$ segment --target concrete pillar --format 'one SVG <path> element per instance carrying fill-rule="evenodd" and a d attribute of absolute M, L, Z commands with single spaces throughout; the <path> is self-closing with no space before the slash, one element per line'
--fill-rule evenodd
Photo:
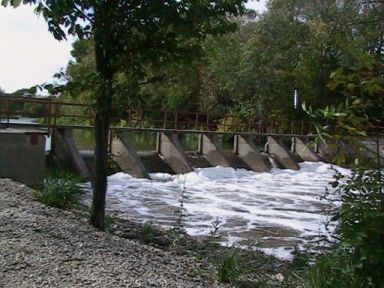
<path fill-rule="evenodd" d="M 340 151 L 340 145 L 336 141 L 329 139 L 328 138 L 325 144 L 323 141 L 319 141 L 318 146 L 317 144 L 318 149 L 318 153 L 319 153 L 322 160 L 329 163 L 332 163 L 337 155 Z"/>
<path fill-rule="evenodd" d="M 111 158 L 115 161 L 122 171 L 131 175 L 135 177 L 142 178 L 148 178 L 149 180 L 149 175 L 132 144 L 129 138 L 129 132 L 122 132 L 117 134 L 117 136 L 112 139 L 111 148 Z"/>
<path fill-rule="evenodd" d="M 298 155 L 303 161 L 316 162 L 320 161 L 320 158 L 309 145 L 308 140 L 309 139 L 302 139 L 298 137 L 292 137 L 292 151 Z"/>
<path fill-rule="evenodd" d="M 45 155 L 45 142 L 46 140 L 44 132 L 40 131 L 33 131 L 10 129 L 5 129 L 0 131 L 0 178 L 9 178 L 27 185 L 31 187 L 37 187 L 42 184 L 46 166 Z"/>
<path fill-rule="evenodd" d="M 279 139 L 276 137 L 269 136 L 268 139 L 268 153 L 276 159 L 283 168 L 288 169 L 296 170 L 300 170 L 300 168 L 298 164 L 293 157 L 286 146 L 281 139 Z"/>
<path fill-rule="evenodd" d="M 241 159 L 254 171 L 259 172 L 269 172 L 271 169 L 271 164 L 267 158 L 266 160 L 260 152 L 258 147 L 254 144 L 253 140 L 253 136 L 247 136 L 235 135 L 234 144 L 234 153 L 238 154 Z"/>
<path fill-rule="evenodd" d="M 81 156 L 73 138 L 73 129 L 55 129 L 52 136 L 52 152 L 54 156 L 61 165 L 66 168 L 73 170 L 79 174 L 86 179 L 91 179 L 91 174 L 89 170 Z"/>
<path fill-rule="evenodd" d="M 231 161 L 229 159 L 225 154 L 224 149 L 223 149 L 221 144 L 214 135 L 202 133 L 203 134 L 199 134 L 199 139 L 198 152 L 204 155 L 208 162 L 213 166 L 232 167 Z"/>
<path fill-rule="evenodd" d="M 171 132 L 159 132 L 157 142 L 157 152 L 163 156 L 163 158 L 172 169 L 175 173 L 180 174 L 187 173 L 193 171 L 192 167 L 189 164 L 183 149 L 179 142 L 177 133 Z"/>

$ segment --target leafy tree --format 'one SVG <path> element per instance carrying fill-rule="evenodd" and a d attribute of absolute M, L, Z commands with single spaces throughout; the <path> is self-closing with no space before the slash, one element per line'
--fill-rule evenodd
<path fill-rule="evenodd" d="M 107 148 L 112 104 L 115 94 L 114 84 L 119 70 L 131 77 L 134 87 L 139 80 L 145 78 L 145 63 L 160 65 L 176 57 L 186 57 L 186 55 L 196 55 L 200 46 L 200 41 L 204 39 L 207 34 L 218 34 L 223 33 L 235 27 L 229 20 L 228 15 L 232 14 L 236 15 L 244 10 L 243 3 L 247 0 L 185 1 L 124 1 L 116 0 L 104 1 L 100 0 L 88 1 L 83 0 L 67 1 L 40 0 L 24 0 L 23 3 L 36 4 L 36 12 L 41 13 L 47 21 L 49 31 L 59 40 L 65 39 L 67 34 L 75 34 L 81 38 L 93 36 L 95 44 L 95 55 L 97 91 L 95 95 L 95 178 L 93 184 L 93 196 L 91 222 L 97 228 L 104 229 L 105 200 L 107 181 Z M 15 1 L 3 0 L 1 4 L 17 6 L 22 1 Z"/>

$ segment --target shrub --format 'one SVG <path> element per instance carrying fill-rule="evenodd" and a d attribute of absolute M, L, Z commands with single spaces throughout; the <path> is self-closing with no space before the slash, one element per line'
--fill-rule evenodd
<path fill-rule="evenodd" d="M 142 226 L 141 229 L 142 234 L 145 241 L 149 242 L 153 241 L 156 235 L 156 229 L 153 225 L 153 224 L 149 222 L 145 222 Z"/>
<path fill-rule="evenodd" d="M 319 257 L 314 266 L 309 269 L 308 273 L 309 287 L 338 287 L 342 288 L 367 287 L 384 287 L 384 201 L 382 177 L 380 169 L 372 170 L 357 169 L 353 171 L 352 176 L 346 180 L 342 175 L 337 175 L 336 180 L 333 185 L 340 194 L 342 203 L 333 220 L 338 221 L 335 236 L 338 240 L 330 254 Z"/>
<path fill-rule="evenodd" d="M 83 194 L 82 190 L 79 188 L 80 178 L 74 175 L 67 172 L 59 171 L 51 171 L 44 177 L 42 188 L 36 191 L 35 195 L 37 200 L 49 206 L 50 206 L 62 209 L 69 209 L 77 205 L 78 205 L 80 199 Z"/>
<path fill-rule="evenodd" d="M 239 256 L 235 250 L 225 253 L 225 254 L 222 259 L 219 260 L 217 264 L 218 278 L 219 282 L 222 283 L 228 283 L 236 287 L 238 283 L 239 277 L 243 274 L 244 270 L 242 263 L 241 257 Z"/>
<path fill-rule="evenodd" d="M 318 258 L 314 266 L 309 270 L 307 282 L 308 282 L 307 287 L 326 288 L 332 288 L 336 287 L 341 288 L 357 288 L 368 287 L 368 280 L 360 273 L 355 274 L 355 263 L 352 255 L 341 250 L 336 250 L 328 255 L 323 255 Z"/>

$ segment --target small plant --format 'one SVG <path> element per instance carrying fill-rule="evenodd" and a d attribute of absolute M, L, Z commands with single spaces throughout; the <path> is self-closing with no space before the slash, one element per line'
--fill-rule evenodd
<path fill-rule="evenodd" d="M 176 215 L 176 221 L 175 226 L 170 229 L 170 234 L 169 232 L 170 237 L 172 240 L 172 246 L 174 247 L 178 246 L 183 239 L 186 234 L 186 231 L 184 227 L 184 220 L 187 215 L 186 214 L 186 210 L 184 206 L 184 203 L 187 198 L 186 193 L 185 180 L 181 185 L 180 195 L 179 200 L 179 206 L 174 212 L 175 217 Z"/>
<path fill-rule="evenodd" d="M 328 255 L 323 255 L 318 258 L 315 265 L 309 269 L 309 272 L 307 278 L 307 287 L 328 288 L 338 287 L 339 288 L 351 288 L 370 287 L 365 277 L 359 273 L 355 274 L 355 264 L 352 255 L 340 250 L 341 251 L 335 251 Z M 375 287 L 383 287 L 381 286 L 372 286 Z"/>
<path fill-rule="evenodd" d="M 225 254 L 223 258 L 218 261 L 217 266 L 218 275 L 218 279 L 220 283 L 226 283 L 230 284 L 235 287 L 238 286 L 238 282 L 239 278 L 244 272 L 244 270 L 240 256 L 237 254 L 236 250 L 233 249 Z"/>
<path fill-rule="evenodd" d="M 147 222 L 146 222 L 142 225 L 141 230 L 141 231 L 143 235 L 145 241 L 150 242 L 155 238 L 156 234 L 156 230 L 152 224 L 153 223 Z"/>
<path fill-rule="evenodd" d="M 303 271 L 301 285 L 303 287 L 334 288 L 332 287 L 347 288 L 376 287 L 380 288 L 384 286 L 384 237 L 383 227 L 384 219 L 384 205 L 383 182 L 381 169 L 371 170 L 355 169 L 348 178 L 340 174 L 336 174 L 335 179 L 332 185 L 340 195 L 342 203 L 333 219 L 337 224 L 334 237 L 337 241 L 329 253 L 319 256 L 313 266 Z"/>
<path fill-rule="evenodd" d="M 49 206 L 50 206 L 62 209 L 69 209 L 77 205 L 78 205 L 80 199 L 84 192 L 79 188 L 80 179 L 76 176 L 70 173 L 61 171 L 54 170 L 48 172 L 43 181 L 42 189 L 35 191 L 35 196 L 37 200 Z"/>
<path fill-rule="evenodd" d="M 206 244 L 210 246 L 219 245 L 218 242 L 219 242 L 221 237 L 220 237 L 219 233 L 218 233 L 221 228 L 221 222 L 219 218 L 217 217 L 211 224 L 211 229 L 207 238 L 206 239 Z"/>
<path fill-rule="evenodd" d="M 112 233 L 113 229 L 113 225 L 115 220 L 115 216 L 112 214 L 106 214 L 105 217 L 104 222 L 105 220 L 105 231 Z M 88 219 L 90 219 L 91 211 L 90 209 L 89 212 Z"/>

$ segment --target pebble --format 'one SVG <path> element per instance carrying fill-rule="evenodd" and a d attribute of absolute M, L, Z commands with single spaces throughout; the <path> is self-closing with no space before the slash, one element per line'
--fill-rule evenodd
<path fill-rule="evenodd" d="M 70 212 L 46 206 L 34 200 L 32 194 L 34 190 L 7 179 L 0 179 L 0 287 L 8 288 L 19 287 L 164 287 L 168 288 L 177 287 L 229 287 L 216 282 L 215 270 L 205 267 L 206 274 L 200 274 L 203 265 L 194 258 L 183 256 L 177 256 L 171 253 L 110 234 L 97 231 L 83 219 Z"/>

